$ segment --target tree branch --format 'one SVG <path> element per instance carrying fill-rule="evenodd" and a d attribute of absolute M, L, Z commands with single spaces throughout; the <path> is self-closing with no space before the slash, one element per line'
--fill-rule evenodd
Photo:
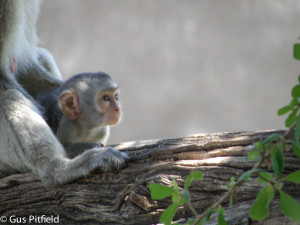
<path fill-rule="evenodd" d="M 219 133 L 214 134 L 189 136 L 184 138 L 152 140 L 125 143 L 115 146 L 119 150 L 127 152 L 132 158 L 127 167 L 118 172 L 110 173 L 97 170 L 90 175 L 75 182 L 53 189 L 48 189 L 42 186 L 38 179 L 31 174 L 18 174 L 0 179 L 0 215 L 9 218 L 13 215 L 26 218 L 30 215 L 36 215 L 59 216 L 59 224 L 153 224 L 158 223 L 160 215 L 171 203 L 170 199 L 157 201 L 151 200 L 148 185 L 154 182 L 172 186 L 172 179 L 176 180 L 180 187 L 184 186 L 184 181 L 191 172 L 197 170 L 202 171 L 204 176 L 201 181 L 193 182 L 189 189 L 191 193 L 191 206 L 199 213 L 203 212 L 227 193 L 227 184 L 232 176 L 237 178 L 256 164 L 248 161 L 247 156 L 250 150 L 247 146 L 268 136 L 273 133 L 278 132 L 284 135 L 284 131 L 258 131 L 256 132 Z M 236 189 L 234 205 L 226 210 L 225 218 L 229 224 L 250 224 L 250 220 L 248 216 L 250 208 L 258 192 L 262 188 L 261 184 L 250 181 L 255 178 L 251 179 Z M 271 203 L 269 216 L 263 224 L 286 224 L 287 220 L 281 213 L 277 197 L 274 201 L 278 205 Z M 285 156 L 285 168 L 289 173 L 300 168 L 300 160 L 293 155 L 292 151 L 286 151 Z M 286 183 L 284 187 L 285 191 L 294 197 L 300 199 L 300 187 L 291 183 Z M 177 219 L 190 217 L 194 216 L 188 207 L 181 207 L 176 215 Z M 251 224 L 261 224 L 259 222 L 251 221 Z M 261 165 L 267 170 L 267 165 Z"/>

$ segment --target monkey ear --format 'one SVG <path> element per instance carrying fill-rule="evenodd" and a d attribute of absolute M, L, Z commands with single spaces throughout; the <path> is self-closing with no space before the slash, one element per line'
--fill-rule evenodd
<path fill-rule="evenodd" d="M 78 118 L 80 116 L 81 112 L 80 108 L 79 107 L 79 102 L 78 97 L 74 91 L 71 91 L 67 90 L 69 91 L 65 91 L 59 95 L 59 104 L 62 112 L 64 116 L 72 120 L 74 120 Z"/>

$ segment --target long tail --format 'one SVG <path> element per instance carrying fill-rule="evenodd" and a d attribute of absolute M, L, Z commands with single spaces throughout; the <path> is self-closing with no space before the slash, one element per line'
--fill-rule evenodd
<path fill-rule="evenodd" d="M 25 90 L 19 85 L 14 76 L 9 70 L 10 66 L 10 61 L 9 57 L 12 57 L 12 51 L 13 53 L 15 46 L 11 44 L 14 39 L 15 33 L 14 35 L 13 30 L 17 30 L 17 26 L 18 14 L 17 8 L 18 6 L 16 1 L 12 0 L 0 0 L 0 19 L 1 17 L 0 26 L 0 90 L 16 89 L 22 92 Z"/>

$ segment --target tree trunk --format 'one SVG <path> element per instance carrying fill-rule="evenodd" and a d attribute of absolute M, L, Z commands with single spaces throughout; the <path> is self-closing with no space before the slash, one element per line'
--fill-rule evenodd
<path fill-rule="evenodd" d="M 193 182 L 189 189 L 191 193 L 192 204 L 198 213 L 201 213 L 227 192 L 226 187 L 231 177 L 237 178 L 252 167 L 253 163 L 248 161 L 247 155 L 250 150 L 247 146 L 268 136 L 275 131 L 256 132 L 220 133 L 215 134 L 190 136 L 184 138 L 141 141 L 124 143 L 114 147 L 128 153 L 132 158 L 127 167 L 120 171 L 113 173 L 94 171 L 91 175 L 71 183 L 56 188 L 48 189 L 42 186 L 38 179 L 31 174 L 18 174 L 7 177 L 0 180 L 0 223 L 6 219 L 14 221 L 18 219 L 24 221 L 38 224 L 42 220 L 45 224 L 47 219 L 53 224 L 59 220 L 59 224 L 157 224 L 162 211 L 171 204 L 171 199 L 153 201 L 150 197 L 147 186 L 153 182 L 171 186 L 174 178 L 182 188 L 185 180 L 192 171 L 198 170 L 202 171 L 204 176 L 201 181 Z M 227 209 L 225 218 L 229 224 L 295 224 L 282 215 L 277 193 L 270 206 L 269 216 L 262 222 L 253 221 L 248 217 L 250 208 L 259 190 L 263 187 L 260 183 L 254 182 L 255 177 L 250 179 L 237 189 L 237 193 L 234 197 L 234 206 L 227 208 L 228 202 L 223 205 Z M 289 173 L 300 169 L 300 161 L 290 149 L 285 152 L 285 172 Z M 300 190 L 299 185 L 286 182 L 283 189 L 299 201 L 300 197 Z M 192 212 L 183 205 L 176 214 L 176 219 L 192 217 Z M 268 169 L 268 164 L 263 166 Z"/>

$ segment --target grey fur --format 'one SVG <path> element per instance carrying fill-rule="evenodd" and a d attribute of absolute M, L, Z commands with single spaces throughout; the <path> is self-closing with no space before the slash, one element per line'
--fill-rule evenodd
<path fill-rule="evenodd" d="M 63 82 L 48 72 L 56 68 L 55 63 L 44 58 L 53 67 L 47 67 L 39 58 L 40 53 L 37 46 L 36 23 L 39 9 L 38 0 L 1 0 L 0 5 L 0 120 L 0 178 L 15 173 L 27 172 L 31 171 L 39 177 L 45 185 L 57 185 L 65 183 L 86 175 L 94 169 L 98 167 L 104 170 L 120 169 L 128 158 L 126 154 L 109 147 L 100 148 L 95 147 L 72 159 L 68 158 L 64 149 L 42 117 L 38 105 L 27 92 L 34 95 L 41 91 L 59 85 Z M 13 74 L 9 71 L 10 61 L 13 56 L 17 61 L 17 71 Z M 25 87 L 26 91 L 22 88 Z"/>
<path fill-rule="evenodd" d="M 48 124 L 61 142 L 67 149 L 68 156 L 74 156 L 75 152 L 83 152 L 90 145 L 95 145 L 96 142 L 105 145 L 110 133 L 110 127 L 103 123 L 103 115 L 99 112 L 97 100 L 98 95 L 101 91 L 118 89 L 116 84 L 113 81 L 109 75 L 101 72 L 96 73 L 84 73 L 76 75 L 65 81 L 62 86 L 53 88 L 38 94 L 36 100 L 44 107 L 44 117 Z M 59 104 L 59 96 L 66 91 L 70 91 L 75 92 L 79 99 L 81 113 L 80 117 L 75 120 L 71 120 L 65 117 L 62 113 Z M 77 144 L 75 148 L 74 144 Z"/>
<path fill-rule="evenodd" d="M 37 46 L 38 38 L 36 32 L 36 25 L 39 9 L 39 2 L 36 0 L 21 1 L 23 0 L 0 0 L 0 19 L 1 17 L 0 27 L 0 89 L 12 89 L 16 88 L 28 97 L 27 93 L 34 95 L 40 91 L 61 84 L 62 81 L 53 77 L 39 62 L 38 56 L 42 54 L 40 49 Z M 9 65 L 12 56 L 13 57 L 17 58 L 18 64 L 17 70 L 14 75 L 10 74 Z M 24 88 L 28 91 L 26 93 L 23 88 Z M 16 81 L 15 77 L 17 78 L 18 82 Z"/>

